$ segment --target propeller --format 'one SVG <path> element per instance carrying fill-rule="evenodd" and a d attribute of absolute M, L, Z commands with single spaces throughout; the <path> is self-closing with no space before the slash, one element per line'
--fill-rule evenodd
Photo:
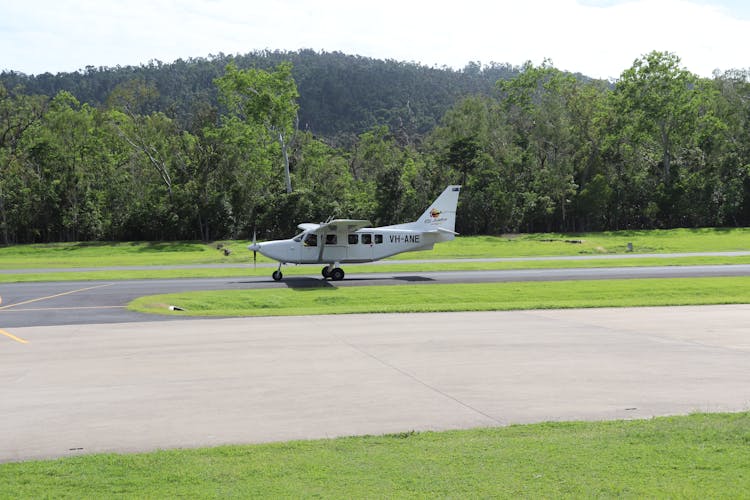
<path fill-rule="evenodd" d="M 256 228 L 254 227 L 252 244 L 253 250 L 253 257 L 254 269 L 257 269 L 257 254 L 256 233 Z"/>
<path fill-rule="evenodd" d="M 257 268 L 257 251 L 259 250 L 260 246 L 256 241 L 256 230 L 254 226 L 252 244 L 247 247 L 248 249 L 249 250 L 253 252 L 253 258 L 254 268 Z"/>

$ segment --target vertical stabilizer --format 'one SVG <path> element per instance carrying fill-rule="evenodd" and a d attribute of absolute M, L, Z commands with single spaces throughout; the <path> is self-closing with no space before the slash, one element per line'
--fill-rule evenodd
<path fill-rule="evenodd" d="M 440 233 L 434 242 L 452 240 L 456 234 L 455 229 L 457 202 L 461 187 L 460 185 L 449 185 L 442 193 L 425 211 L 416 221 L 408 223 L 382 227 L 382 229 L 403 229 L 424 232 L 429 232 Z"/>
<path fill-rule="evenodd" d="M 426 210 L 417 221 L 410 224 L 413 229 L 425 231 L 430 231 L 437 230 L 441 232 L 441 241 L 453 239 L 455 232 L 456 213 L 459 193 L 460 193 L 461 185 L 450 185 L 442 193 Z"/>

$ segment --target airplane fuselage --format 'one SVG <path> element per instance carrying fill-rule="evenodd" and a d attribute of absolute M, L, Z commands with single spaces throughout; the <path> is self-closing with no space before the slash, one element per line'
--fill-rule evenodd
<path fill-rule="evenodd" d="M 317 235 L 307 235 L 303 238 L 299 236 L 295 238 L 265 243 L 262 250 L 263 254 L 282 263 L 304 264 L 327 263 L 335 262 L 342 263 L 362 263 L 383 259 L 403 252 L 429 250 L 433 248 L 438 236 L 434 234 L 417 231 L 379 228 L 377 229 L 362 229 L 352 232 L 332 231 Z"/>

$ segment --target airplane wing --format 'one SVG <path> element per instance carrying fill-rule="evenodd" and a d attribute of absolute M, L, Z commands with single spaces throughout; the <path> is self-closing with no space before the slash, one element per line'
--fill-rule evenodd
<path fill-rule="evenodd" d="M 318 234 L 322 233 L 325 230 L 335 231 L 344 230 L 348 232 L 353 232 L 361 228 L 372 227 L 372 223 L 368 220 L 340 219 L 337 219 L 321 224 L 301 224 L 297 227 L 306 226 L 310 226 L 309 228 L 305 229 Z"/>
<path fill-rule="evenodd" d="M 302 223 L 297 225 L 298 228 L 304 231 L 316 230 L 317 229 L 321 226 L 320 224 L 308 223 Z"/>

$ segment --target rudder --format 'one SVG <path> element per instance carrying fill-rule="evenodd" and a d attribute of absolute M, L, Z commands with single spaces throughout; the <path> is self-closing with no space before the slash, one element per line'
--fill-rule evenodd
<path fill-rule="evenodd" d="M 458 199 L 461 187 L 460 185 L 449 185 L 441 194 L 427 209 L 422 215 L 414 224 L 420 226 L 424 230 L 439 229 L 447 235 L 451 233 L 455 233 L 456 214 Z"/>

